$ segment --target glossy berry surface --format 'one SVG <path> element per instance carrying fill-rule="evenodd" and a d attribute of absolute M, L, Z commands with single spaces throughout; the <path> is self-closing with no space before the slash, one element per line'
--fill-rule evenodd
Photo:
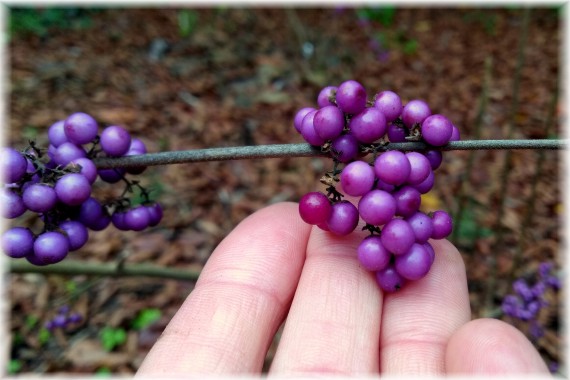
<path fill-rule="evenodd" d="M 358 210 L 354 205 L 347 201 L 342 201 L 334 204 L 332 207 L 332 211 L 326 223 L 330 232 L 340 236 L 347 235 L 355 229 L 358 223 L 359 217 Z"/>
<path fill-rule="evenodd" d="M 363 161 L 355 161 L 350 163 L 345 167 L 340 176 L 340 181 L 342 188 L 348 195 L 357 196 L 362 196 L 372 189 L 374 182 L 374 170 L 369 164 Z"/>
<path fill-rule="evenodd" d="M 299 212 L 301 217 L 306 223 L 314 225 L 326 222 L 330 216 L 332 211 L 332 207 L 327 197 L 323 194 L 319 192 L 311 192 L 304 195 L 299 202 Z"/>

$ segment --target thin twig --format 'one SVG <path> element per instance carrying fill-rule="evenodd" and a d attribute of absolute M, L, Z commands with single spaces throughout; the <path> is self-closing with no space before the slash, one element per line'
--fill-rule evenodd
<path fill-rule="evenodd" d="M 115 263 L 95 263 L 76 260 L 66 260 L 60 263 L 46 266 L 37 266 L 21 260 L 11 260 L 8 266 L 8 272 L 13 273 L 31 273 L 54 274 L 66 275 L 70 276 L 77 275 L 91 275 L 117 277 L 150 277 L 192 281 L 196 281 L 200 273 L 200 270 L 190 269 L 181 269 L 169 268 L 145 264 L 132 264 L 126 263 L 120 266 Z"/>
<path fill-rule="evenodd" d="M 115 158 L 97 158 L 93 160 L 97 168 L 115 168 L 122 167 L 127 168 L 197 162 L 234 160 L 243 159 L 278 158 L 289 157 L 328 157 L 328 153 L 323 152 L 318 148 L 305 143 L 297 144 L 283 144 L 214 148 L 163 152 Z M 421 151 L 434 149 L 443 151 L 462 150 L 495 150 L 528 149 L 550 149 L 558 150 L 567 148 L 569 141 L 563 140 L 542 139 L 538 140 L 477 140 L 455 141 L 441 147 L 433 147 L 421 142 L 391 143 L 379 147 L 379 151 L 395 150 L 406 151 Z"/>

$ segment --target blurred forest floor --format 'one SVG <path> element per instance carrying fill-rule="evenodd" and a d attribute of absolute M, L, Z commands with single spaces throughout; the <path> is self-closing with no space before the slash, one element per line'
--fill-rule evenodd
<path fill-rule="evenodd" d="M 523 9 L 460 8 L 300 9 L 218 7 L 213 9 L 13 9 L 10 13 L 7 143 L 22 149 L 29 138 L 45 146 L 48 126 L 74 112 L 87 112 L 103 123 L 121 124 L 147 144 L 150 152 L 214 147 L 302 142 L 291 123 L 298 108 L 316 105 L 317 92 L 326 85 L 337 85 L 348 79 L 358 80 L 367 88 L 369 97 L 386 88 L 397 92 L 405 102 L 418 97 L 427 101 L 434 113 L 444 113 L 460 129 L 463 140 L 476 137 L 479 107 L 486 75 L 488 79 L 487 106 L 480 119 L 480 139 L 499 139 L 508 137 L 519 42 L 522 35 Z M 7 286 L 12 373 L 133 373 L 192 288 L 193 282 L 160 279 L 16 274 L 7 276 Z M 421 200 L 424 211 L 444 209 L 457 214 L 460 196 L 465 199 L 455 241 L 466 262 L 473 317 L 491 316 L 504 319 L 528 334 L 528 326 L 502 315 L 500 305 L 516 277 L 532 277 L 540 262 L 552 262 L 561 269 L 560 246 L 561 202 L 558 151 L 544 151 L 544 164 L 536 179 L 538 151 L 512 151 L 506 188 L 501 187 L 506 151 L 454 151 L 445 153 L 443 166 L 437 171 L 435 188 Z M 322 188 L 318 180 L 331 166 L 331 161 L 319 158 L 289 158 L 185 164 L 149 168 L 140 179 L 154 190 L 165 211 L 162 224 L 143 232 L 122 232 L 112 228 L 90 234 L 90 242 L 71 257 L 89 262 L 149 263 L 168 267 L 200 270 L 217 244 L 245 217 L 267 205 L 282 201 L 297 201 L 304 193 Z M 550 104 L 560 80 L 561 13 L 556 9 L 532 9 L 512 134 L 513 139 L 560 137 L 562 129 L 557 121 L 563 110 L 558 105 L 554 121 L 547 126 Z M 547 334 L 533 341 L 549 365 L 562 362 L 559 320 L 561 294 L 552 293 L 541 318 Z M 51 335 L 42 327 L 65 303 L 84 317 L 82 324 Z M 96 191 L 102 197 L 117 195 L 120 186 L 102 185 Z M 524 222 L 534 183 L 537 195 L 530 223 Z M 505 205 L 500 229 L 497 221 L 501 195 Z M 466 163 L 474 153 L 473 169 L 467 174 Z M 15 222 L 22 225 L 33 223 L 28 216 Z M 516 255 L 520 258 L 515 269 L 510 268 Z M 268 364 L 276 345 L 270 347 Z"/>

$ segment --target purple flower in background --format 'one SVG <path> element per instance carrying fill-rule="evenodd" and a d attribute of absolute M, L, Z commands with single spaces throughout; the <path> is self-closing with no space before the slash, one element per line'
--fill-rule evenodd
<path fill-rule="evenodd" d="M 513 284 L 513 289 L 517 294 L 523 298 L 523 300 L 528 302 L 535 298 L 533 293 L 524 279 L 517 279 Z"/>
<path fill-rule="evenodd" d="M 546 296 L 549 291 L 557 291 L 561 286 L 561 281 L 557 276 L 551 273 L 554 268 L 553 263 L 547 262 L 542 262 L 538 268 L 535 282 L 531 284 L 528 279 L 520 278 L 514 281 L 512 285 L 514 294 L 509 294 L 504 297 L 501 306 L 503 314 L 512 318 L 528 323 L 528 333 L 534 341 L 545 335 L 545 326 L 542 325 L 538 318 L 542 309 L 549 305 Z"/>
<path fill-rule="evenodd" d="M 530 323 L 530 327 L 529 329 L 531 336 L 535 338 L 536 339 L 538 339 L 544 335 L 544 330 L 537 321 L 533 321 Z"/>
<path fill-rule="evenodd" d="M 553 268 L 553 264 L 549 262 L 543 262 L 539 264 L 538 272 L 540 277 L 547 277 L 550 273 L 550 272 Z"/>
<path fill-rule="evenodd" d="M 76 324 L 81 322 L 83 318 L 79 313 L 70 313 L 70 307 L 67 305 L 62 305 L 58 310 L 56 315 L 52 319 L 47 321 L 44 325 L 45 328 L 51 331 L 57 328 L 65 329 L 71 324 Z"/>

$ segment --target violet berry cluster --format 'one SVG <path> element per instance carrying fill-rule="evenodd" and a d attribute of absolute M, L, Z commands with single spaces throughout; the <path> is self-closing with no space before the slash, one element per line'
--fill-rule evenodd
<path fill-rule="evenodd" d="M 364 228 L 372 233 L 362 241 L 357 250 L 358 259 L 363 267 L 375 273 L 378 284 L 384 291 L 393 292 L 403 287 L 405 282 L 421 279 L 428 273 L 436 255 L 428 239 L 443 239 L 452 232 L 452 219 L 443 209 L 426 215 L 420 209 L 421 195 L 429 192 L 434 184 L 434 171 L 442 164 L 442 152 L 434 148 L 422 152 L 386 150 L 388 142 L 422 141 L 433 147 L 440 147 L 459 139 L 459 131 L 445 116 L 433 113 L 424 100 L 411 100 L 404 107 L 399 96 L 393 91 L 380 91 L 368 102 L 365 87 L 353 80 L 347 80 L 337 87 L 329 86 L 322 89 L 317 98 L 318 108 L 305 107 L 296 112 L 293 125 L 308 143 L 330 153 L 334 161 L 334 169 L 326 174 L 321 181 L 328 186 L 325 193 L 311 192 L 302 197 L 299 204 L 300 217 L 306 222 L 340 236 L 350 234 L 356 227 L 361 217 L 366 224 Z M 343 198 L 345 194 L 360 198 L 357 206 Z M 370 161 L 363 160 L 367 154 L 373 154 Z M 335 188 L 338 181 L 344 194 Z"/>
<path fill-rule="evenodd" d="M 57 314 L 51 319 L 46 322 L 44 326 L 50 331 L 60 328 L 61 329 L 65 329 L 71 325 L 75 325 L 79 323 L 83 320 L 82 315 L 76 312 L 72 313 L 68 305 L 64 305 L 58 309 Z"/>
<path fill-rule="evenodd" d="M 15 226 L 3 232 L 0 240 L 2 251 L 8 256 L 14 258 L 24 258 L 33 264 L 41 266 L 60 262 L 72 251 L 80 249 L 88 240 L 89 230 L 100 231 L 112 224 L 118 229 L 139 231 L 158 224 L 162 217 L 162 209 L 159 204 L 150 200 L 148 192 L 136 181 L 127 179 L 126 174 L 140 174 L 145 168 L 125 169 L 97 169 L 93 161 L 96 156 L 116 157 L 146 154 L 146 146 L 141 140 L 131 137 L 127 130 L 117 125 L 106 126 L 99 135 L 99 124 L 91 115 L 79 112 L 55 123 L 48 130 L 49 147 L 41 150 L 32 140 L 29 146 L 21 151 L 8 147 L 0 148 L 0 167 L 1 179 L 0 196 L 1 214 L 4 219 L 16 219 L 28 211 L 37 214 L 43 225 L 34 232 L 29 227 Z M 92 188 L 97 179 L 109 183 L 125 182 L 126 187 L 122 195 L 117 199 L 101 201 L 92 196 Z M 142 203 L 134 205 L 126 193 L 133 193 L 136 187 L 140 192 Z"/>
<path fill-rule="evenodd" d="M 556 275 L 552 273 L 553 268 L 553 264 L 549 262 L 542 262 L 538 268 L 537 279 L 532 284 L 524 278 L 520 278 L 513 282 L 512 286 L 515 293 L 504 296 L 501 307 L 504 314 L 515 319 L 528 323 L 529 333 L 532 338 L 537 339 L 544 335 L 544 328 L 541 324 L 538 317 L 541 311 L 549 305 L 546 297 L 547 291 L 558 291 L 561 286 L 560 280 Z"/>

